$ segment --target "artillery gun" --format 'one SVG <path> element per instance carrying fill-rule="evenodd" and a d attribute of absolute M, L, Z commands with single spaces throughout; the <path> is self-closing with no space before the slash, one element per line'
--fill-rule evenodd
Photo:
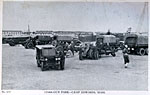
<path fill-rule="evenodd" d="M 109 55 L 110 54 L 114 57 L 116 56 L 115 52 L 116 52 L 117 39 L 116 38 L 114 35 L 97 35 L 96 40 L 96 42 L 88 42 L 87 44 L 87 42 L 82 45 L 81 45 L 79 53 L 79 60 L 83 60 L 83 58 L 97 59 L 101 57 L 102 53 L 103 54 Z"/>

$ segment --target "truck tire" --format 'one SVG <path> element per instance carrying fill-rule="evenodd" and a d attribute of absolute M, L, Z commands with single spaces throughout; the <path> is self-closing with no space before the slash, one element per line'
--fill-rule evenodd
<path fill-rule="evenodd" d="M 148 48 L 145 49 L 147 56 L 148 54 Z"/>
<path fill-rule="evenodd" d="M 45 62 L 41 61 L 41 71 L 45 71 Z"/>
<path fill-rule="evenodd" d="M 27 44 L 27 49 L 35 48 L 34 47 L 33 42 L 31 42 Z"/>
<path fill-rule="evenodd" d="M 98 60 L 99 56 L 98 51 L 95 51 L 94 54 L 94 59 L 97 60 Z"/>
<path fill-rule="evenodd" d="M 93 57 L 94 53 L 92 49 L 90 49 L 88 53 L 88 56 L 93 59 L 94 59 L 94 55 Z"/>
<path fill-rule="evenodd" d="M 144 48 L 140 48 L 139 52 L 140 56 L 146 55 L 144 54 L 146 53 Z"/>
<path fill-rule="evenodd" d="M 116 56 L 115 52 L 112 52 L 111 54 L 114 58 Z"/>
<path fill-rule="evenodd" d="M 82 52 L 80 50 L 79 56 L 79 60 L 83 60 Z"/>
<path fill-rule="evenodd" d="M 11 46 L 15 46 L 15 43 L 14 42 L 10 42 L 9 45 Z"/>

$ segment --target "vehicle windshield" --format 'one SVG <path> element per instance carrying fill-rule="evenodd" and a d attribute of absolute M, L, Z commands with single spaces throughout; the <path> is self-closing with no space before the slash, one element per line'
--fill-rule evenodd
<path fill-rule="evenodd" d="M 136 38 L 134 37 L 128 37 L 130 38 L 126 38 L 126 40 L 125 44 L 135 44 L 136 42 Z"/>

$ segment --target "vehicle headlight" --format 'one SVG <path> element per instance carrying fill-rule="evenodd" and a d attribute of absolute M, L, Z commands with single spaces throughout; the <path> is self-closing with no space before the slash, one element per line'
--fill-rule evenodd
<path fill-rule="evenodd" d="M 45 62 L 46 61 L 49 59 L 45 58 Z"/>
<path fill-rule="evenodd" d="M 60 60 L 60 58 L 56 58 L 56 60 Z"/>
<path fill-rule="evenodd" d="M 130 50 L 134 50 L 134 48 L 133 48 Z"/>
<path fill-rule="evenodd" d="M 130 48 L 127 49 L 130 50 Z"/>

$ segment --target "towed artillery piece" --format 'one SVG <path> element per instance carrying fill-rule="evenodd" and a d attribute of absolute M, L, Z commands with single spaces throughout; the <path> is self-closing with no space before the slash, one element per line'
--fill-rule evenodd
<path fill-rule="evenodd" d="M 113 35 L 98 35 L 96 38 L 96 42 L 91 42 L 85 43 L 82 45 L 81 45 L 79 53 L 79 60 L 83 60 L 85 58 L 96 59 L 96 60 L 101 57 L 102 53 L 103 54 L 109 55 L 110 54 L 114 57 L 116 56 L 115 51 L 116 53 L 116 44 L 117 40 L 115 36 Z"/>

